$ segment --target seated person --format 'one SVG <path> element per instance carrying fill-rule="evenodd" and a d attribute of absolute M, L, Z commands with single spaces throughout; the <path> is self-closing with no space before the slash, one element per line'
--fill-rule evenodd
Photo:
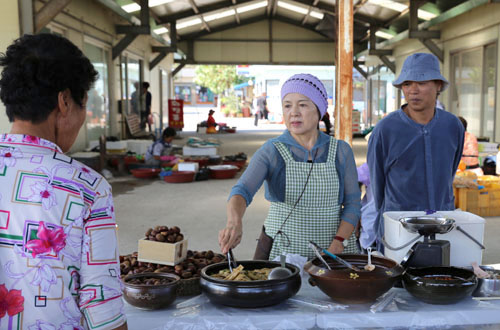
<path fill-rule="evenodd" d="M 161 156 L 168 155 L 171 148 L 171 143 L 176 135 L 176 130 L 168 126 L 162 133 L 162 137 L 153 143 L 148 149 L 145 156 L 145 164 L 150 165 L 160 166 L 161 162 Z"/>
<path fill-rule="evenodd" d="M 213 115 L 215 112 L 215 111 L 211 109 L 209 112 L 207 122 L 206 120 L 207 128 L 207 133 L 215 133 L 216 131 L 216 126 L 218 125 L 213 117 Z"/>

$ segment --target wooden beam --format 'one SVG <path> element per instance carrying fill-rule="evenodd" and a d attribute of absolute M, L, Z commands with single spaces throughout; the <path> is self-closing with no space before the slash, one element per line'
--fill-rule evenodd
<path fill-rule="evenodd" d="M 352 98 L 353 46 L 353 0 L 337 0 L 337 33 L 336 54 L 336 81 L 335 124 L 335 138 L 346 141 L 352 146 Z"/>
<path fill-rule="evenodd" d="M 34 23 L 35 27 L 35 33 L 39 32 L 68 5 L 72 0 L 51 0 L 44 5 L 35 15 Z"/>
<path fill-rule="evenodd" d="M 123 38 L 121 39 L 119 43 L 112 48 L 112 58 L 113 60 L 121 54 L 135 39 L 138 35 L 136 34 L 128 34 Z"/>
<path fill-rule="evenodd" d="M 185 63 L 180 63 L 172 72 L 172 77 L 173 77 L 187 64 Z"/>
<path fill-rule="evenodd" d="M 233 8 L 235 9 L 235 17 L 237 24 L 240 24 L 240 18 L 239 14 L 236 9 L 237 8 Z M 232 0 L 232 3 L 235 7 L 236 3 L 237 5 L 236 0 Z"/>
<path fill-rule="evenodd" d="M 160 17 L 161 22 L 159 23 L 163 24 L 189 17 L 197 15 L 193 9 L 189 9 L 173 14 L 167 15 Z M 203 6 L 197 7 L 201 15 L 220 9 L 225 8 L 232 6 L 232 2 L 233 1 L 229 0 L 222 1 Z M 253 1 L 255 0 L 239 0 L 237 4 L 241 4 Z"/>

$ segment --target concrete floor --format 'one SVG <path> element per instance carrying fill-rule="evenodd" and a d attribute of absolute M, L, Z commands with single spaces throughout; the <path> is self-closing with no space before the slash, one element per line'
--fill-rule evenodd
<path fill-rule="evenodd" d="M 195 182 L 187 184 L 170 184 L 158 179 L 151 180 L 137 179 L 131 176 L 117 177 L 110 180 L 113 190 L 119 239 L 120 254 L 126 254 L 137 250 L 137 241 L 144 236 L 147 229 L 156 225 L 179 226 L 188 240 L 189 250 L 210 250 L 219 251 L 217 234 L 226 224 L 226 201 L 232 187 L 237 181 L 239 173 L 236 178 L 227 180 L 212 180 Z M 269 204 L 264 197 L 263 186 L 256 195 L 244 217 L 243 240 L 234 251 L 235 257 L 241 260 L 252 258 L 259 233 L 268 211 Z M 219 155 L 231 155 L 243 151 L 250 157 L 267 139 L 280 135 L 283 129 L 272 126 L 274 130 L 246 131 L 239 131 L 235 134 L 209 135 L 220 140 Z M 487 248 L 483 255 L 483 264 L 500 264 L 500 217 L 486 218 L 485 238 L 484 243 Z M 367 142 L 360 137 L 352 141 L 356 162 L 358 166 L 366 161 Z M 182 132 L 182 140 L 175 140 L 174 144 L 183 145 L 189 136 L 196 136 L 195 132 Z"/>

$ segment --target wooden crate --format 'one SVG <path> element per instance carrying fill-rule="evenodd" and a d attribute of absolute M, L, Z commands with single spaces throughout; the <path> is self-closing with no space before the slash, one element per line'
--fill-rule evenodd
<path fill-rule="evenodd" d="M 454 188 L 455 198 L 455 206 L 464 211 L 470 212 L 483 217 L 496 216 L 500 216 L 500 189 L 480 189 L 482 190 L 466 188 Z"/>

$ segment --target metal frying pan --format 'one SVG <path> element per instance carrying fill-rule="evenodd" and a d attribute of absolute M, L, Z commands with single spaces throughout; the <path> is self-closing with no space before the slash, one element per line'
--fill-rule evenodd
<path fill-rule="evenodd" d="M 434 234 L 445 234 L 451 231 L 455 226 L 455 220 L 443 217 L 421 216 L 415 217 L 407 217 L 399 219 L 403 227 L 411 233 L 417 233 L 421 235 L 428 236 Z"/>

